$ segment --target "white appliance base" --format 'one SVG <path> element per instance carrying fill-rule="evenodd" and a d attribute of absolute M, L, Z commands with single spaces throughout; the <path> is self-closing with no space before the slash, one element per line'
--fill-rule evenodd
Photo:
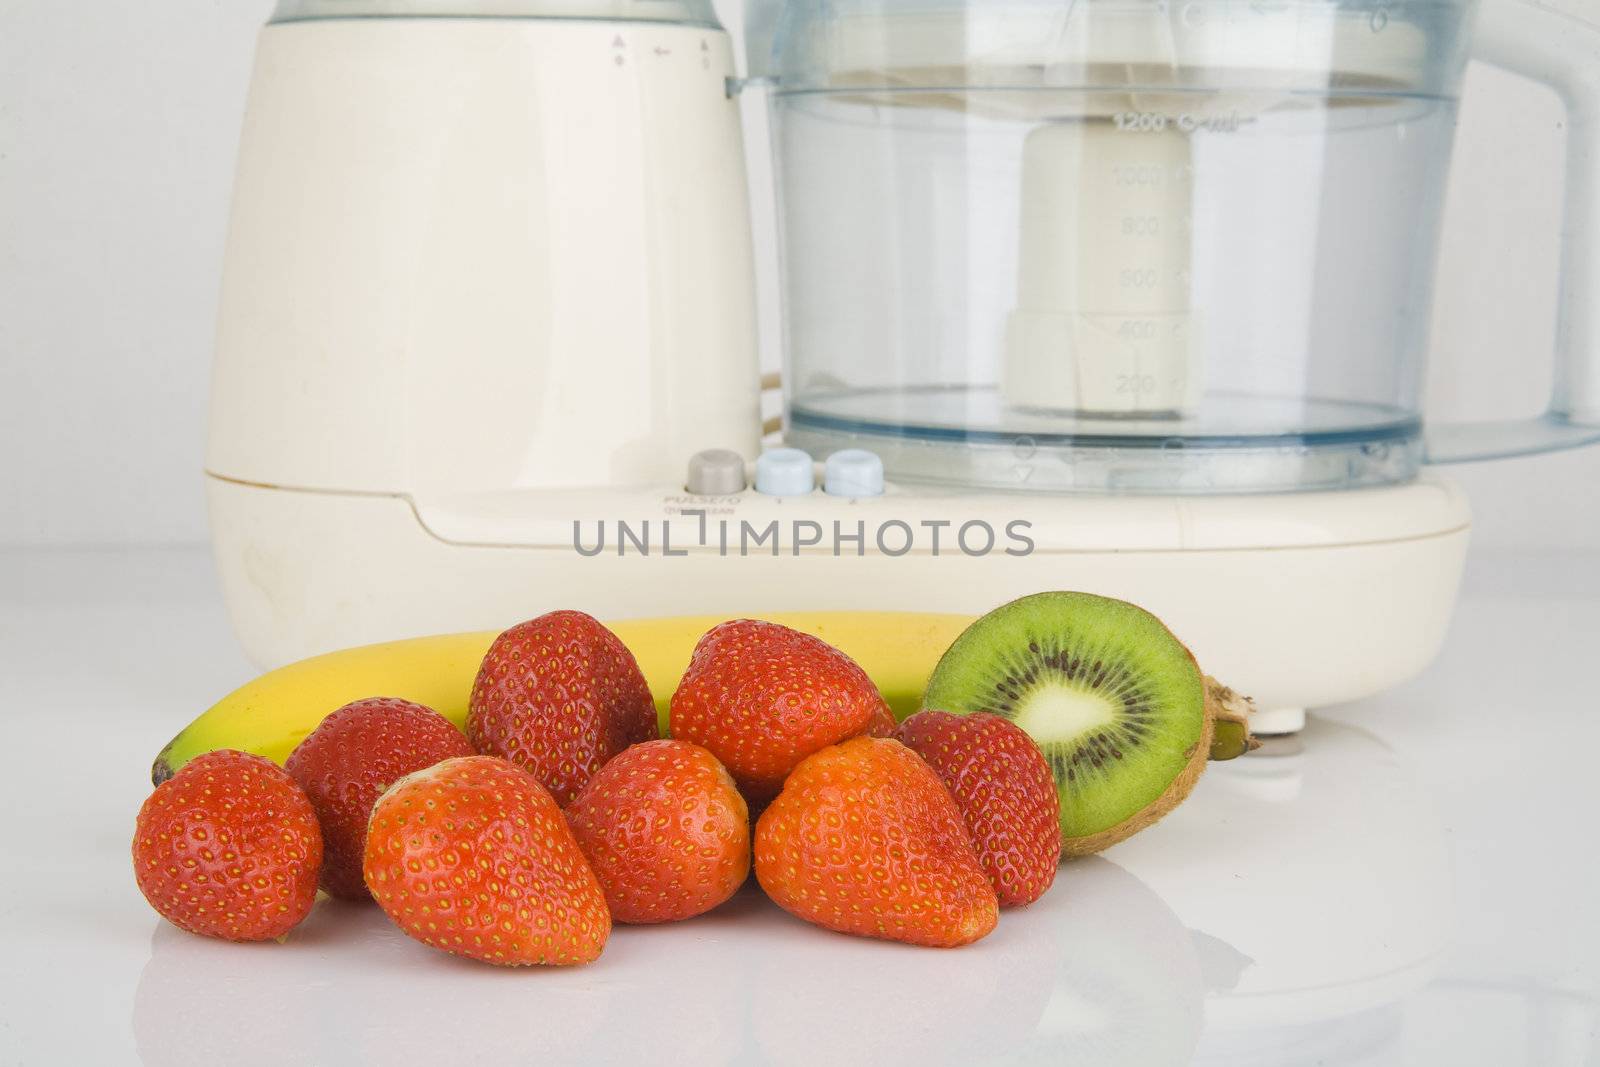
<path fill-rule="evenodd" d="M 606 619 L 692 613 L 751 614 L 784 610 L 889 609 L 979 613 L 1023 594 L 1058 587 L 1123 597 L 1154 610 L 1192 648 L 1205 671 L 1255 697 L 1265 725 L 1297 729 L 1306 709 L 1367 697 L 1414 676 L 1431 660 L 1442 641 L 1455 600 L 1468 538 L 1466 503 L 1450 483 L 1431 474 L 1408 487 L 1261 498 L 1093 498 L 1033 495 L 940 497 L 897 492 L 875 499 L 732 497 L 699 501 L 715 514 L 829 521 L 964 512 L 1005 530 L 1009 515 L 1027 514 L 1037 548 L 1029 555 L 910 552 L 887 557 L 869 540 L 859 556 L 853 545 L 723 555 L 714 546 L 645 554 L 612 544 L 593 557 L 574 550 L 573 535 L 614 517 L 672 516 L 675 544 L 693 498 L 640 489 L 573 497 L 543 492 L 491 500 L 478 508 L 421 504 L 405 496 L 288 490 L 207 477 L 214 545 L 224 593 L 238 634 L 250 658 L 264 668 L 340 647 L 438 632 L 498 628 L 555 608 L 573 607 Z M 512 536 L 520 513 L 523 528 L 539 533 L 521 544 Z M 474 521 L 484 536 L 466 544 Z"/>
<path fill-rule="evenodd" d="M 1251 718 L 1251 728 L 1254 733 L 1265 737 L 1286 735 L 1298 733 L 1305 728 L 1307 713 L 1304 707 L 1273 707 L 1265 709 L 1258 708 Z"/>

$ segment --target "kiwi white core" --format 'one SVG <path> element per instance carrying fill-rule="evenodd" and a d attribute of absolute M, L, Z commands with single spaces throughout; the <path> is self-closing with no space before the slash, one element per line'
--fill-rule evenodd
<path fill-rule="evenodd" d="M 1026 701 L 1018 710 L 1014 721 L 1040 743 L 1068 742 L 1096 729 L 1115 725 L 1117 718 L 1114 704 L 1098 692 L 1060 683 L 1041 685 L 1028 694 Z"/>

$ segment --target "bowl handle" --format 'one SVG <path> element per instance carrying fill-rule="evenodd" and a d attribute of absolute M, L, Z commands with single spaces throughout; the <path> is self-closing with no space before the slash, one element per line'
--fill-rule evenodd
<path fill-rule="evenodd" d="M 1549 451 L 1600 442 L 1600 25 L 1573 0 L 1483 0 L 1472 57 L 1551 87 L 1563 101 L 1567 117 L 1566 184 L 1564 199 L 1554 386 L 1548 410 L 1533 418 L 1428 425 L 1426 436 L 1426 459 L 1434 463 L 1487 459 Z"/>

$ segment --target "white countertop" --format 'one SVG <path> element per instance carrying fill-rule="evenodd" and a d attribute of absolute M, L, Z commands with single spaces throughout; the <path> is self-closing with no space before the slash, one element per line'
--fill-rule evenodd
<path fill-rule="evenodd" d="M 1386 696 L 1317 715 L 1294 750 L 1210 768 L 1191 800 L 1162 823 L 1104 856 L 1067 865 L 1043 902 L 1004 914 L 997 932 L 971 948 L 942 952 L 835 936 L 787 917 L 751 888 L 710 916 L 665 928 L 617 928 L 600 962 L 584 969 L 500 971 L 448 957 L 406 940 L 374 909 L 323 902 L 284 945 L 235 946 L 187 935 L 161 922 L 136 891 L 127 850 L 152 755 L 196 712 L 252 674 L 229 633 L 205 553 L 195 550 L 14 552 L 0 552 L 0 713 L 6 747 L 4 873 L 0 886 L 0 1062 L 33 1064 L 500 1063 L 1060 1064 L 1326 1064 L 1575 1065 L 1600 1063 L 1600 870 L 1594 826 L 1600 699 L 1588 672 L 1600 658 L 1600 555 L 1475 559 L 1447 649 L 1426 676 Z"/>

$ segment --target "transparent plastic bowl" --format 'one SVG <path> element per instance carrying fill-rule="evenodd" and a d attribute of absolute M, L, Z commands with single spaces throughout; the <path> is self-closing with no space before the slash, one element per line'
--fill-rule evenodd
<path fill-rule="evenodd" d="M 1463 70 L 1471 49 L 1472 3 L 1195 0 L 970 1 L 798 0 L 773 9 L 771 50 L 752 53 L 770 93 L 783 262 L 787 439 L 819 454 L 852 445 L 879 451 L 891 478 L 972 486 L 1105 492 L 1244 492 L 1382 485 L 1412 478 L 1426 454 L 1420 405 L 1438 231 Z"/>

